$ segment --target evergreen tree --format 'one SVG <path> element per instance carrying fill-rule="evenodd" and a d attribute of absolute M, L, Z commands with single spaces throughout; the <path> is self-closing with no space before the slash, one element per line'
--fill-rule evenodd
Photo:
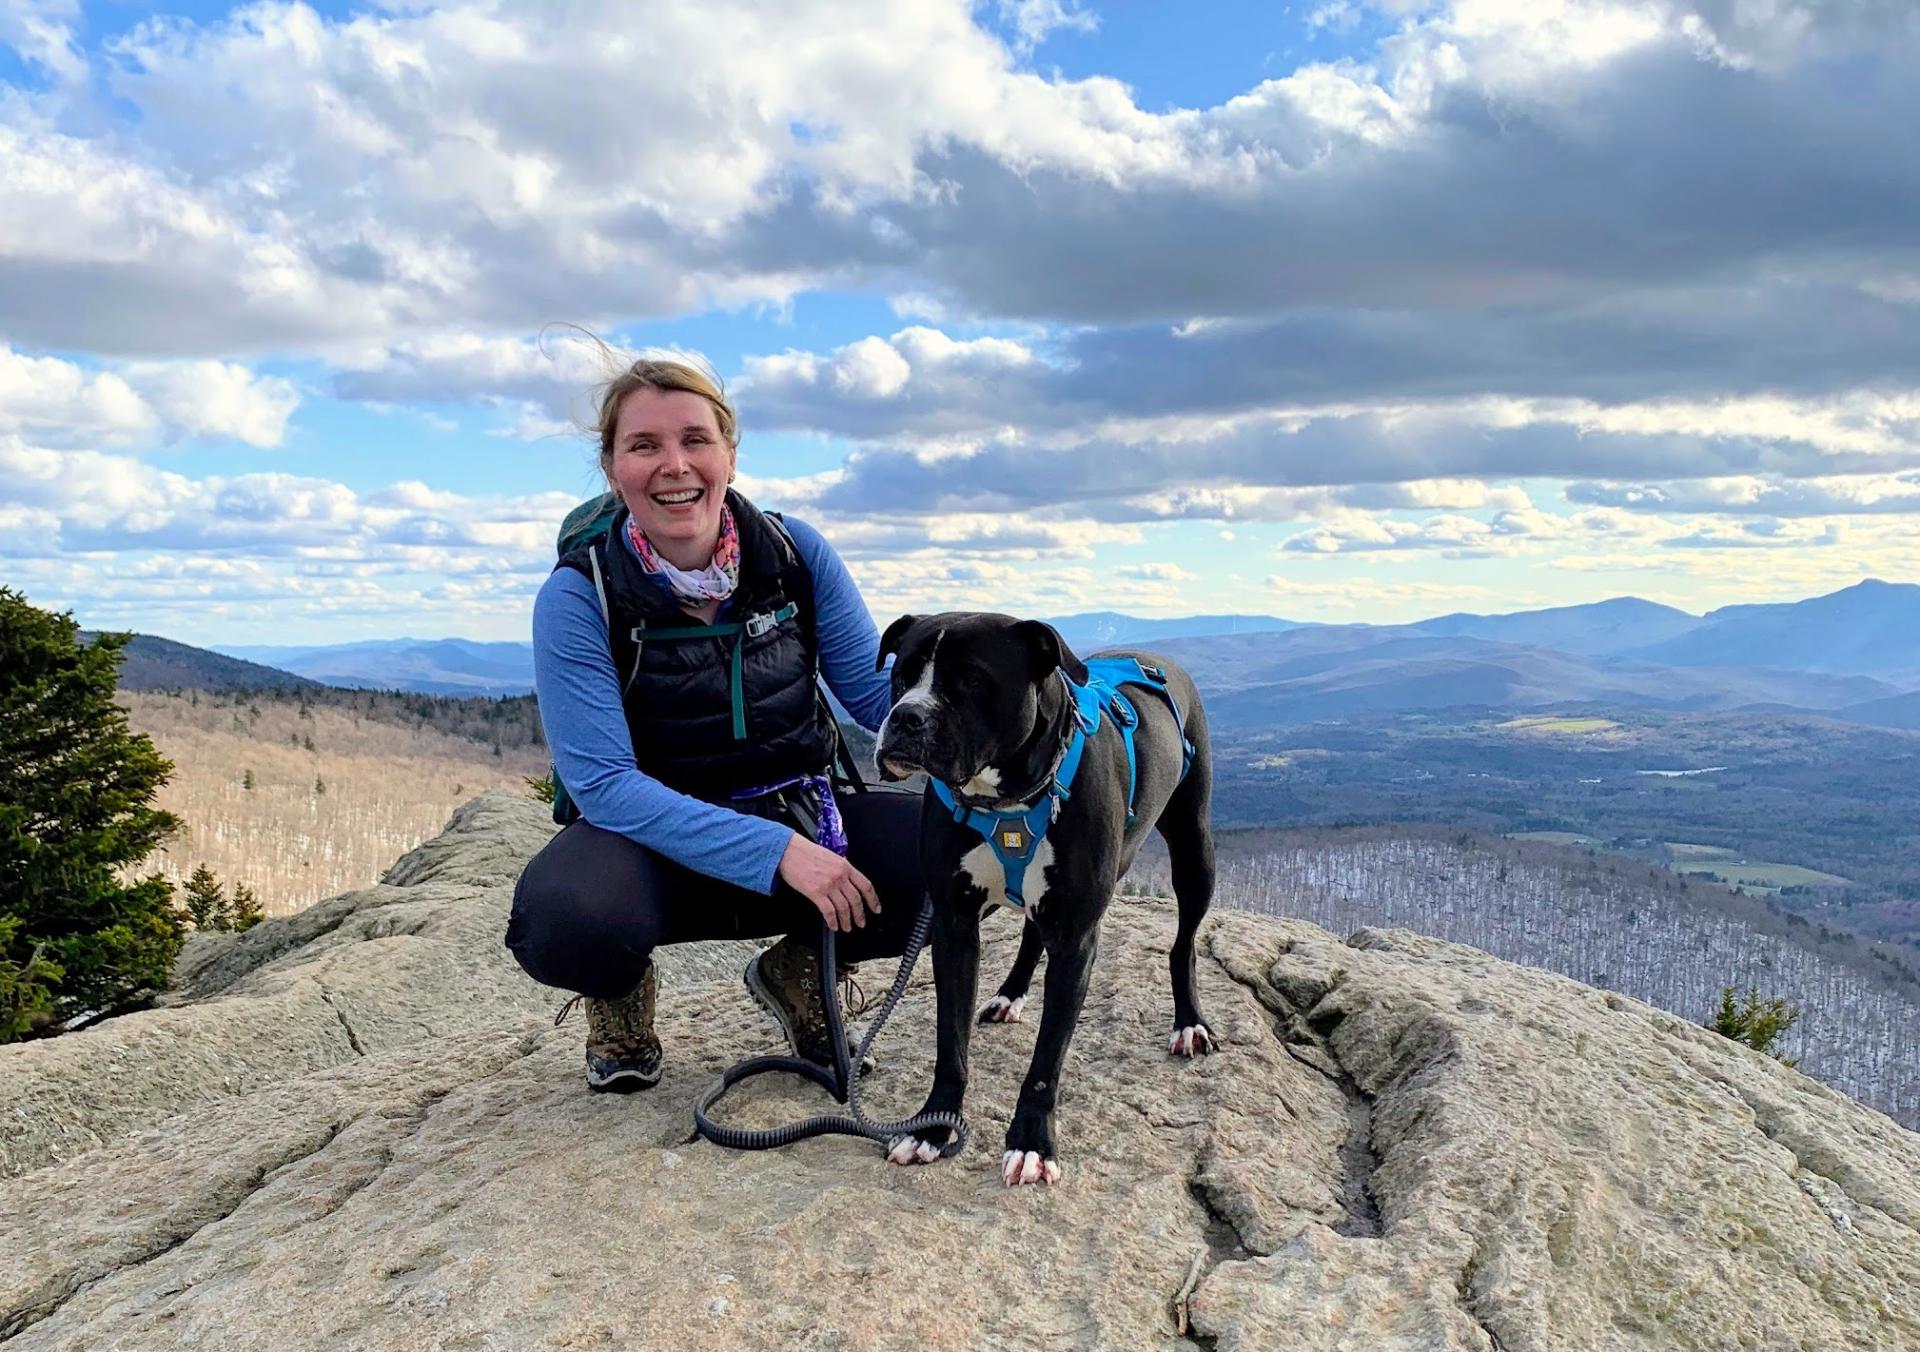
<path fill-rule="evenodd" d="M 0 587 L 0 1043 L 28 1035 L 48 1024 L 94 1010 L 118 1008 L 165 983 L 184 936 L 168 882 L 158 874 L 129 882 L 121 877 L 179 827 L 176 817 L 151 805 L 171 766 L 145 736 L 134 734 L 114 700 L 118 663 L 130 634 L 102 634 L 90 645 L 80 644 L 72 616 L 39 610 L 10 588 Z"/>
<path fill-rule="evenodd" d="M 1736 1003 L 1735 987 L 1727 986 L 1723 990 L 1720 1006 L 1707 1026 L 1727 1037 L 1742 1042 L 1757 1051 L 1771 1055 L 1790 1066 L 1797 1064 L 1796 1059 L 1787 1057 L 1775 1049 L 1777 1042 L 1799 1019 L 1801 1011 L 1784 998 L 1762 999 L 1757 990 L 1751 987 L 1745 992 L 1744 1000 Z"/>
<path fill-rule="evenodd" d="M 184 886 L 184 907 L 195 928 L 202 931 L 226 930 L 233 928 L 232 919 L 233 911 L 217 878 L 205 864 L 200 864 L 194 871 Z"/>
<path fill-rule="evenodd" d="M 235 883 L 230 908 L 231 919 L 230 928 L 242 932 L 265 920 L 264 911 L 249 887 L 243 883 Z"/>
<path fill-rule="evenodd" d="M 62 968 L 44 956 L 45 944 L 36 945 L 22 963 L 6 956 L 13 948 L 14 937 L 23 923 L 20 917 L 0 913 L 0 1044 L 24 1036 L 51 1019 L 54 1002 L 52 988 L 62 974 Z"/>

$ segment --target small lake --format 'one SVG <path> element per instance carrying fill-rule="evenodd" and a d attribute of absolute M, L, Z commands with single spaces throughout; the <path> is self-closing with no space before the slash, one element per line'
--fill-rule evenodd
<path fill-rule="evenodd" d="M 1636 775 L 1670 778 L 1696 776 L 1727 771 L 1727 765 L 1688 769 L 1646 769 L 1634 771 Z"/>

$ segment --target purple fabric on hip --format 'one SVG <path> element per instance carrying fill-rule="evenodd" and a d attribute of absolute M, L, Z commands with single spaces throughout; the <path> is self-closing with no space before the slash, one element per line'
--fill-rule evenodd
<path fill-rule="evenodd" d="M 819 803 L 817 844 L 844 857 L 848 851 L 845 828 L 828 776 L 824 774 L 803 774 L 772 784 L 738 792 L 731 795 L 734 802 L 761 797 L 801 784 L 812 789 Z"/>

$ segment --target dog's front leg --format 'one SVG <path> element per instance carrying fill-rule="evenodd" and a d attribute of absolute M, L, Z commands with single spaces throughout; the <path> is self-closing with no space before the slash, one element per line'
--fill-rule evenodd
<path fill-rule="evenodd" d="M 958 879 L 947 895 L 936 901 L 932 939 L 933 965 L 936 993 L 937 1052 L 934 1082 L 923 1112 L 961 1112 L 968 1076 L 969 1050 L 980 955 L 980 926 L 978 891 Z M 932 1127 L 920 1134 L 900 1137 L 889 1144 L 888 1161 L 897 1164 L 926 1163 L 938 1159 L 953 1137 L 950 1128 Z"/>
<path fill-rule="evenodd" d="M 1097 945 L 1097 921 L 1076 935 L 1056 933 L 1050 936 L 1047 968 L 1044 979 L 1042 1015 L 1033 1056 L 1006 1137 L 1002 1180 L 1009 1186 L 1057 1182 L 1062 1174 L 1056 1155 L 1053 1119 L 1065 1056 L 1084 1004 Z"/>
<path fill-rule="evenodd" d="M 1014 964 L 995 995 L 978 1012 L 976 1021 L 981 1024 L 1002 1024 L 1019 1022 L 1031 980 L 1043 950 L 1043 942 L 1036 922 L 1030 916 L 1023 924 L 1020 945 Z"/>

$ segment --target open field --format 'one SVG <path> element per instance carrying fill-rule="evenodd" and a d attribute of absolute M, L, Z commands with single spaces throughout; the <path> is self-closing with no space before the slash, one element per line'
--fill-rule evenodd
<path fill-rule="evenodd" d="M 1617 731 L 1622 727 L 1619 723 L 1610 719 L 1595 717 L 1573 717 L 1553 715 L 1529 715 L 1508 720 L 1494 725 L 1501 730 L 1523 734 L 1548 735 L 1580 735 L 1603 734 Z"/>
<path fill-rule="evenodd" d="M 1700 862 L 1738 859 L 1738 852 L 1725 847 L 1687 842 L 1666 842 L 1666 847 L 1676 865 Z"/>
<path fill-rule="evenodd" d="M 1591 848 L 1603 848 L 1603 844 L 1593 837 L 1576 832 L 1564 831 L 1525 831 L 1508 833 L 1509 839 L 1533 841 L 1551 844 Z"/>
<path fill-rule="evenodd" d="M 1698 865 L 1676 870 L 1693 877 L 1700 877 L 1751 890 L 1774 892 L 1787 887 L 1840 888 L 1851 886 L 1850 880 L 1836 875 L 1795 865 L 1760 861 L 1726 860 L 1703 867 Z"/>
<path fill-rule="evenodd" d="M 149 735 L 175 767 L 157 802 L 183 819 L 185 829 L 148 863 L 178 883 L 204 862 L 224 883 L 245 882 L 270 916 L 293 913 L 320 899 L 375 882 L 398 856 L 442 829 L 453 808 L 488 787 L 524 788 L 524 778 L 546 773 L 545 749 L 529 746 L 501 747 L 426 727 L 404 726 L 356 711 L 287 697 L 122 691 L 119 698 L 135 729 Z"/>
<path fill-rule="evenodd" d="M 1838 875 L 1797 865 L 1742 858 L 1738 851 L 1725 847 L 1687 842 L 1663 842 L 1644 848 L 1611 843 L 1586 834 L 1567 831 L 1528 831 L 1506 833 L 1506 838 L 1601 851 L 1667 866 L 1675 873 L 1692 880 L 1771 895 L 1791 887 L 1841 890 L 1856 886 L 1852 880 Z"/>

